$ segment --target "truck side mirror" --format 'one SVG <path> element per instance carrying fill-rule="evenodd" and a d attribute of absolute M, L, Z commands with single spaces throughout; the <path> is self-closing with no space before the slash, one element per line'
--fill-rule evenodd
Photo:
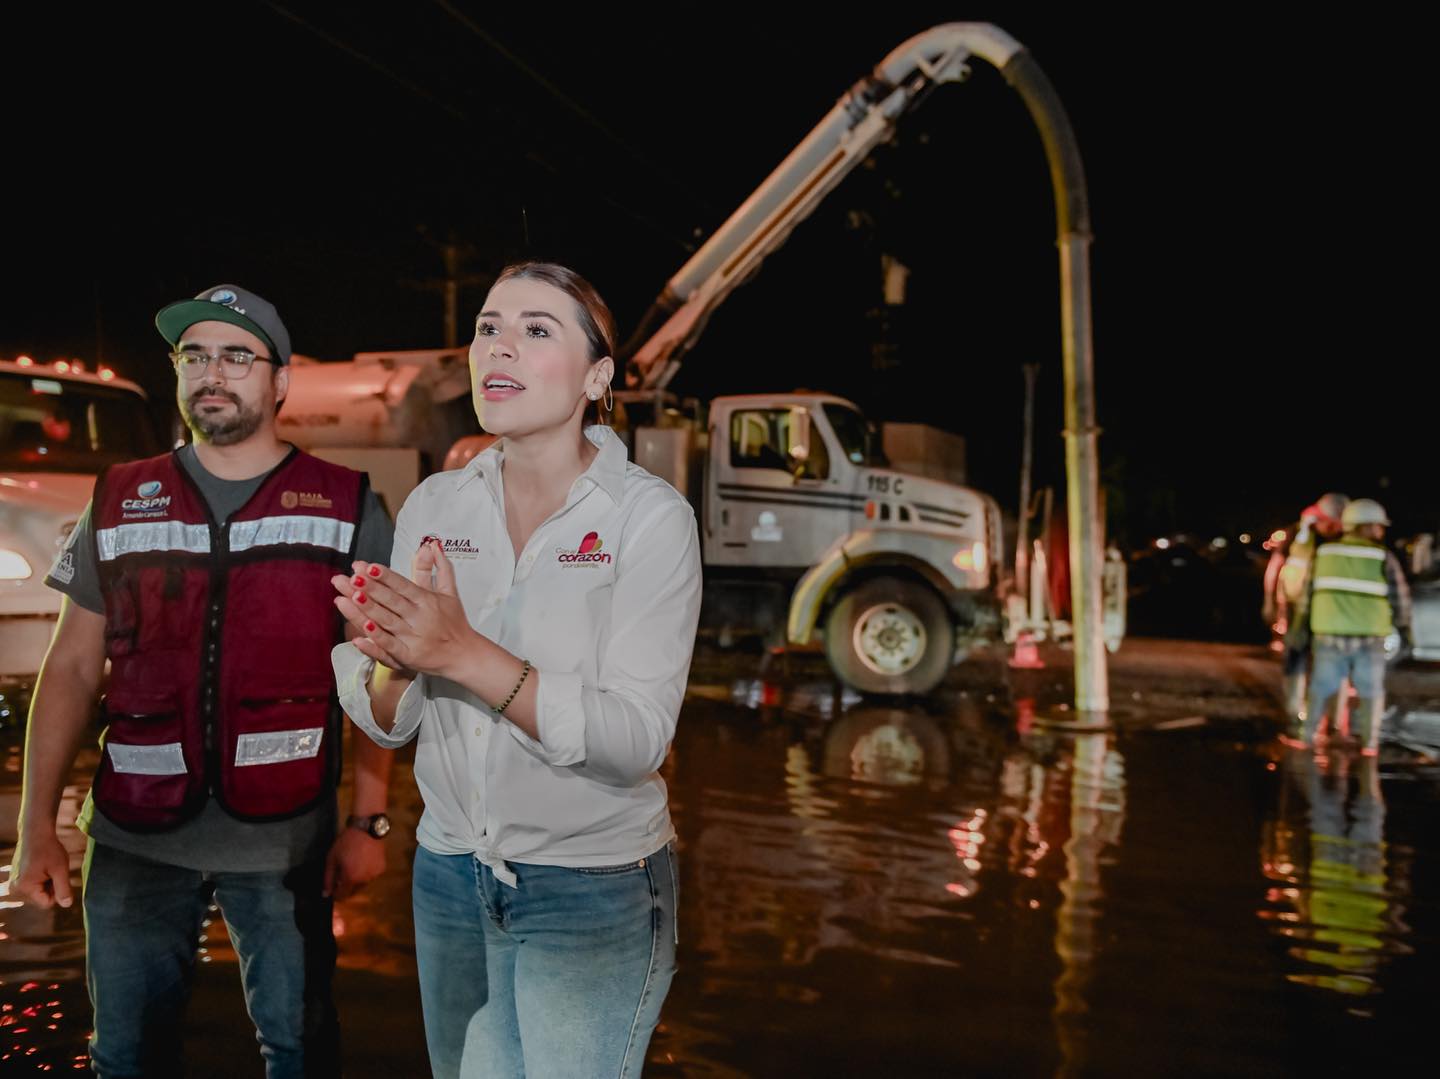
<path fill-rule="evenodd" d="M 787 435 L 786 454 L 793 474 L 798 477 L 802 475 L 810 457 L 810 414 L 808 409 L 802 406 L 796 406 L 789 409 L 789 421 Z"/>
<path fill-rule="evenodd" d="M 889 467 L 889 463 L 884 451 L 884 439 L 881 427 L 876 423 L 867 419 L 865 424 L 866 428 L 866 457 L 868 462 L 881 465 L 881 467 Z"/>

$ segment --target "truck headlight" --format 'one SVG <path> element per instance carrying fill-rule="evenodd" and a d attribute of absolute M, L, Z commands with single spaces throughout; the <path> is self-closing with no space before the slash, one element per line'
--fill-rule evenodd
<path fill-rule="evenodd" d="M 0 547 L 0 580 L 22 580 L 31 578 L 33 571 L 29 563 L 21 553 L 12 549 Z"/>
<path fill-rule="evenodd" d="M 988 553 L 986 545 L 983 541 L 977 541 L 967 548 L 961 548 L 952 559 L 952 563 L 959 569 L 963 571 L 971 571 L 983 575 L 987 572 L 988 564 Z"/>

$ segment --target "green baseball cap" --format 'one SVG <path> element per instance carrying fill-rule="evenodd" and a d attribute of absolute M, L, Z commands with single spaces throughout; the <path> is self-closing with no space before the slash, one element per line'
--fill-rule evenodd
<path fill-rule="evenodd" d="M 280 365 L 289 365 L 291 354 L 290 337 L 274 306 L 259 296 L 236 285 L 223 284 L 201 291 L 196 297 L 167 305 L 156 314 L 155 323 L 163 338 L 173 347 L 177 345 L 186 329 L 199 322 L 216 321 L 232 324 L 251 332 L 266 344 L 274 361 Z"/>

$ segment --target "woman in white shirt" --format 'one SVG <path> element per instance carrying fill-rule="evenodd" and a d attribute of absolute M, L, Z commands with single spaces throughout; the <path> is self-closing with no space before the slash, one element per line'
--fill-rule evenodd
<path fill-rule="evenodd" d="M 502 438 L 462 469 L 433 475 L 412 492 L 398 516 L 392 565 L 412 573 L 356 562 L 354 577 L 335 577 L 338 609 L 364 635 L 335 649 L 334 662 L 344 710 L 376 743 L 396 747 L 419 735 L 414 772 L 425 802 L 413 881 L 416 944 L 428 1046 L 435 1076 L 637 1076 L 674 971 L 676 886 L 672 827 L 660 775 L 684 695 L 700 602 L 700 565 L 694 512 L 674 488 L 627 461 L 624 445 L 607 426 L 584 426 L 585 413 L 607 392 L 614 372 L 614 320 L 593 287 L 564 266 L 525 262 L 504 270 L 485 301 L 470 351 L 473 398 L 482 427 Z"/>

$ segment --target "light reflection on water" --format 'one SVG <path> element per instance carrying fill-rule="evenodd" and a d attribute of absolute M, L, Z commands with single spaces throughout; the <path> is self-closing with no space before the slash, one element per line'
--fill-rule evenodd
<path fill-rule="evenodd" d="M 859 1004 L 861 1026 L 875 1022 L 876 1008 L 834 969 L 877 972 L 899 986 L 921 969 L 950 984 L 992 964 L 1006 937 L 1050 929 L 1046 1002 L 1029 1017 L 1052 1026 L 1055 1048 L 1040 1047 L 1033 1060 L 1040 1070 L 1083 1068 L 1084 991 L 1099 945 L 1095 927 L 1102 910 L 1101 873 L 1105 852 L 1120 841 L 1125 805 L 1124 763 L 1111 736 L 1015 735 L 1013 723 L 968 697 L 950 701 L 946 709 L 836 706 L 830 686 L 776 692 L 741 683 L 730 696 L 759 710 L 760 725 L 737 730 L 735 713 L 714 717 L 700 743 L 675 758 L 667 775 L 682 845 L 682 915 L 691 918 L 692 961 L 704 964 L 700 977 L 678 980 L 652 1062 L 680 1061 L 687 1076 L 700 1061 L 746 1067 L 745 1032 L 803 1009 L 850 1015 Z M 957 1052 L 944 1036 L 933 1039 L 936 1066 Z M 821 1072 L 827 1067 L 801 1055 L 793 1066 Z M 724 1018 L 714 1025 L 694 1021 L 708 1012 Z M 777 1074 L 786 1066 L 773 1060 L 765 1071 Z M 1023 1051 L 1011 1061 L 1025 1072 Z"/>
<path fill-rule="evenodd" d="M 1380 993 L 1379 970 L 1388 958 L 1411 952 L 1402 939 L 1411 931 L 1403 919 L 1402 892 L 1391 885 L 1391 853 L 1384 840 L 1386 808 L 1377 758 L 1341 753 L 1328 755 L 1291 751 L 1281 761 L 1284 783 L 1265 831 L 1264 872 L 1272 883 L 1260 915 L 1288 945 L 1287 954 L 1293 962 L 1284 976 L 1291 982 L 1361 999 Z"/>
<path fill-rule="evenodd" d="M 1046 726 L 1003 694 L 951 694 L 924 706 L 879 707 L 840 693 L 831 683 L 785 687 L 745 679 L 732 685 L 694 686 L 665 772 L 680 840 L 680 969 L 651 1048 L 647 1075 L 716 1077 L 799 1074 L 1154 1074 L 1179 1034 L 1201 1045 L 1231 996 L 1254 1024 L 1195 1067 L 1262 1074 L 1286 1068 L 1285 1036 L 1256 1004 L 1288 991 L 1364 1003 L 1384 996 L 1387 963 L 1406 952 L 1409 856 L 1384 841 L 1386 805 L 1373 761 L 1288 758 L 1267 772 L 1264 755 L 1176 735 L 1071 734 Z M 62 1070 L 80 1065 L 88 1019 L 79 913 L 0 909 L 0 1042 L 5 1075 L 20 1063 Z M 419 800 L 407 768 L 400 767 L 394 789 L 395 840 L 386 875 L 335 913 L 343 971 L 388 975 L 395 997 L 414 996 L 408 869 Z M 203 944 L 208 962 L 234 970 L 222 921 L 212 915 Z M 18 806 L 18 747 L 10 746 L 0 787 L 8 827 Z M 1283 945 L 1272 959 L 1252 951 L 1236 925 Z M 1263 792 L 1253 808 L 1232 795 L 1237 776 Z M 1144 1011 L 1152 1044 L 1131 1041 L 1136 1010 Z M 72 822 L 85 787 L 67 788 L 65 818 Z M 77 876 L 81 836 L 66 830 Z M 422 1073 L 424 1048 L 401 1046 Z M 1178 978 L 1156 955 L 1185 963 Z"/>
<path fill-rule="evenodd" d="M 77 900 L 72 910 L 37 911 L 23 905 L 9 895 L 8 878 L 19 806 L 23 745 L 9 737 L 2 744 L 4 756 L 0 769 L 0 865 L 0 1073 L 77 1071 L 89 1068 L 84 1046 L 91 1011 L 83 983 L 83 926 L 78 904 L 78 884 L 84 839 L 74 825 L 88 787 L 75 783 L 64 788 L 58 818 L 58 835 L 70 853 L 71 874 Z M 82 754 L 84 768 L 94 768 L 95 753 Z M 83 1030 L 77 1039 L 77 1025 Z"/>

